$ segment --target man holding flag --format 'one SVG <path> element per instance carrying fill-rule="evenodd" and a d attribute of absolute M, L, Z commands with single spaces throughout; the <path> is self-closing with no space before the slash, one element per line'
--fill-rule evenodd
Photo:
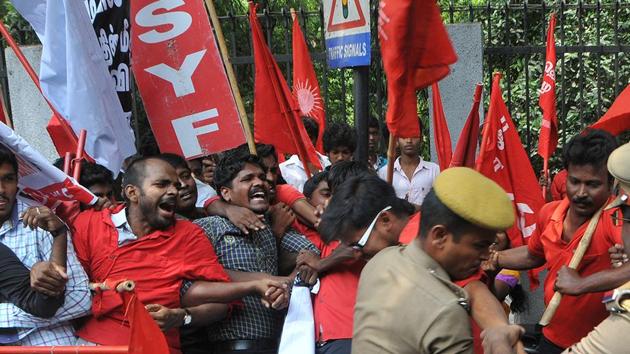
<path fill-rule="evenodd" d="M 3 301 L 0 305 L 0 344 L 33 346 L 50 345 L 54 346 L 75 344 L 74 328 L 69 321 L 89 314 L 91 300 L 87 277 L 78 260 L 71 245 L 67 244 L 67 230 L 64 224 L 44 206 L 29 208 L 24 201 L 17 199 L 18 187 L 18 161 L 15 155 L 3 145 L 0 145 L 0 231 L 0 242 L 10 248 L 31 271 L 31 278 L 36 280 L 33 284 L 35 289 L 50 296 L 48 301 L 52 307 L 61 296 L 63 305 L 51 318 L 45 319 L 27 313 L 12 303 Z"/>
<path fill-rule="evenodd" d="M 601 302 L 605 291 L 610 290 L 624 283 L 610 284 L 604 272 L 610 268 L 608 249 L 621 242 L 621 227 L 613 221 L 614 210 L 605 207 L 611 202 L 612 178 L 605 167 L 608 157 L 618 144 L 609 133 L 598 130 L 589 130 L 573 138 L 565 148 L 563 159 L 568 172 L 566 199 L 546 204 L 537 215 L 536 226 L 527 245 L 499 252 L 491 258 L 495 266 L 518 270 L 532 269 L 547 263 L 548 274 L 544 286 L 545 302 L 548 306 L 555 291 L 567 296 L 563 296 L 555 313 L 545 328 L 538 350 L 542 353 L 559 353 L 578 341 L 607 316 L 606 311 Z M 590 222 L 597 226 L 591 231 L 592 237 L 581 262 L 577 265 L 577 269 L 567 267 L 583 238 L 587 237 L 587 226 Z M 580 321 L 575 321 L 576 309 L 580 312 Z"/>

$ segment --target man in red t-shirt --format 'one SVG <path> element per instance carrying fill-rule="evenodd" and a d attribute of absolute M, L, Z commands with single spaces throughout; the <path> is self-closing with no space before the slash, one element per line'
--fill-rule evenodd
<path fill-rule="evenodd" d="M 79 214 L 71 224 L 73 240 L 77 255 L 91 282 L 101 283 L 110 280 L 130 279 L 136 282 L 136 294 L 165 333 L 171 353 L 180 353 L 180 347 L 177 328 L 184 325 L 206 325 L 226 316 L 229 302 L 247 295 L 259 294 L 277 307 L 284 305 L 286 292 L 282 284 L 269 280 L 232 283 L 217 259 L 214 249 L 201 228 L 187 221 L 175 219 L 176 198 L 179 184 L 175 169 L 166 162 L 158 158 L 140 158 L 131 163 L 124 176 L 123 189 L 126 205 L 101 211 L 89 210 Z M 121 299 L 112 291 L 96 292 L 92 302 L 92 315 L 77 334 L 83 341 L 105 345 L 128 345 L 129 329 Z M 185 293 L 180 300 L 180 289 L 184 280 L 197 280 L 194 294 Z M 199 305 L 205 303 L 216 303 L 209 305 Z"/>
<path fill-rule="evenodd" d="M 576 270 L 567 267 L 584 234 L 591 219 L 595 213 L 609 203 L 613 179 L 606 169 L 606 160 L 617 145 L 615 139 L 605 131 L 589 130 L 573 138 L 565 148 L 563 159 L 567 172 L 567 198 L 547 204 L 539 212 L 536 228 L 527 245 L 497 253 L 492 262 L 499 267 L 520 270 L 533 269 L 547 263 L 548 274 L 545 280 L 544 290 L 545 300 L 547 304 L 557 290 L 564 295 L 556 312 L 548 326 L 543 329 L 543 335 L 539 347 L 541 353 L 559 353 L 582 338 L 608 315 L 602 302 L 603 292 L 618 287 L 630 279 L 617 279 L 613 281 L 604 273 L 611 267 L 608 249 L 616 243 L 621 243 L 620 228 L 612 219 L 613 210 L 604 210 L 600 217 L 586 253 Z"/>

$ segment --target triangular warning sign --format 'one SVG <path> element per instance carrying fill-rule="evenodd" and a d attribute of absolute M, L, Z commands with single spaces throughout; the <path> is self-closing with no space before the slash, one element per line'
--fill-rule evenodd
<path fill-rule="evenodd" d="M 355 4 L 358 12 L 359 18 L 355 20 L 333 24 L 333 21 L 335 14 L 336 5 L 338 0 L 332 0 L 331 12 L 327 27 L 327 32 L 333 32 L 337 31 L 350 29 L 363 26 L 367 23 L 366 22 L 359 0 L 353 0 Z"/>

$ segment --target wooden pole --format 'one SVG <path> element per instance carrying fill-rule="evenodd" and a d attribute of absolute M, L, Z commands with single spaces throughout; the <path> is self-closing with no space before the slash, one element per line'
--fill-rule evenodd
<path fill-rule="evenodd" d="M 543 199 L 544 197 L 545 202 L 547 202 L 547 191 L 549 188 L 549 178 L 548 159 L 544 157 L 543 162 L 543 173 L 545 184 L 542 189 Z"/>
<path fill-rule="evenodd" d="M 81 170 L 81 162 L 84 156 L 84 149 L 87 135 L 87 131 L 83 128 L 80 132 L 80 135 L 78 139 L 77 148 L 74 161 L 73 172 L 73 178 L 78 182 L 80 178 Z"/>
<path fill-rule="evenodd" d="M 396 148 L 396 142 L 397 144 L 396 137 L 392 134 L 390 134 L 389 139 L 387 155 L 388 160 L 387 169 L 387 182 L 391 185 L 393 182 L 393 176 L 394 164 L 396 156 L 395 150 Z"/>
<path fill-rule="evenodd" d="M 212 25 L 215 31 L 218 44 L 221 53 L 228 78 L 232 90 L 246 138 L 250 153 L 256 155 L 256 150 L 253 136 L 249 124 L 246 111 L 242 99 L 237 83 L 236 78 L 225 42 L 225 40 L 214 4 L 213 0 L 204 0 L 209 13 Z"/>
<path fill-rule="evenodd" d="M 601 208 L 594 214 L 590 220 L 586 230 L 575 251 L 569 263 L 568 267 L 574 269 L 579 265 L 590 244 L 601 214 L 604 208 Z M 560 304 L 562 296 L 560 292 L 556 291 L 547 306 L 539 323 L 541 326 L 545 326 L 549 324 Z"/>

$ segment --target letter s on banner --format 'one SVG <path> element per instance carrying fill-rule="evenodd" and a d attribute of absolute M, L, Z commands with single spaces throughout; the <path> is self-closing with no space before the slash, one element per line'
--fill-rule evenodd
<path fill-rule="evenodd" d="M 150 44 L 158 43 L 172 39 L 184 33 L 190 28 L 192 21 L 191 15 L 183 11 L 176 11 L 159 14 L 155 14 L 155 10 L 162 9 L 171 10 L 186 4 L 181 0 L 158 0 L 142 8 L 135 17 L 135 20 L 138 25 L 144 27 L 155 27 L 167 25 L 171 28 L 164 32 L 160 32 L 154 29 L 139 35 L 138 38 L 144 42 Z"/>
<path fill-rule="evenodd" d="M 180 154 L 189 159 L 234 148 L 245 142 L 245 138 L 232 93 L 204 5 L 203 1 L 161 0 L 133 0 L 130 5 L 131 17 L 134 21 L 131 42 L 133 51 L 132 68 L 153 131 L 161 151 Z"/>

